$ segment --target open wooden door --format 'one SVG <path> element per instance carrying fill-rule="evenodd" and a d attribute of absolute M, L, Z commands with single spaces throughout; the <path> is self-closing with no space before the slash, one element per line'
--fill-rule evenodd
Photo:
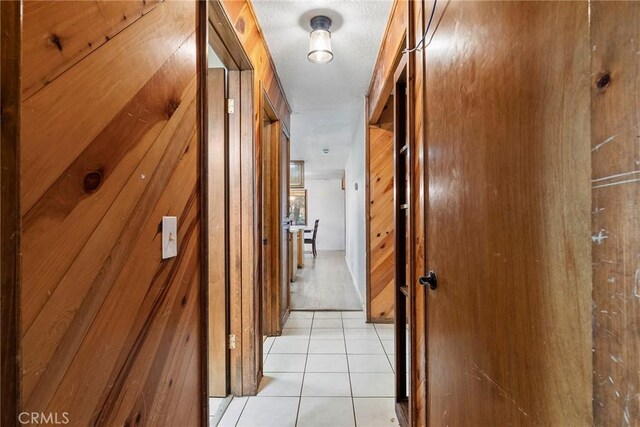
<path fill-rule="evenodd" d="M 289 231 L 290 227 L 289 210 L 289 190 L 290 178 L 289 174 L 290 148 L 290 141 L 284 130 L 281 132 L 280 145 L 280 155 L 279 159 L 280 169 L 280 213 L 281 223 L 280 246 L 280 319 L 280 331 L 288 316 L 289 310 L 290 270 L 292 266 L 290 264 L 290 241 L 292 237 Z"/>
<path fill-rule="evenodd" d="M 208 72 L 207 80 L 208 102 L 207 179 L 208 191 L 206 199 L 208 226 L 208 304 L 208 388 L 210 397 L 226 397 L 228 388 L 227 361 L 227 276 L 226 272 L 227 260 L 227 220 L 226 216 L 227 204 L 226 184 L 227 168 L 226 164 L 227 152 L 225 97 L 225 68 L 210 68 Z M 221 194 L 219 189 L 226 189 Z"/>
<path fill-rule="evenodd" d="M 282 192 L 281 182 L 283 175 L 281 171 L 282 166 L 281 161 L 283 137 L 282 126 L 265 94 L 261 111 L 261 123 L 260 146 L 262 157 L 262 203 L 261 207 L 262 225 L 262 327 L 263 334 L 269 336 L 280 335 L 282 330 L 282 278 L 288 271 L 286 260 L 281 259 L 283 252 L 286 256 L 286 243 L 282 249 L 282 232 L 283 226 L 281 210 L 282 206 L 281 196 Z M 285 270 L 281 271 L 284 264 Z"/>
<path fill-rule="evenodd" d="M 592 425 L 591 347 L 590 170 L 588 3 L 497 2 L 491 5 L 472 2 L 450 2 L 427 49 L 425 126 L 428 157 L 427 270 L 421 281 L 427 288 L 428 426 Z"/>

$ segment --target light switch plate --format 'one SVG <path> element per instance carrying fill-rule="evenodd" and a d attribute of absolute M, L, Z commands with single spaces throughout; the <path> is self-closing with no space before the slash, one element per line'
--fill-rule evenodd
<path fill-rule="evenodd" d="M 162 219 L 162 259 L 166 259 L 176 257 L 178 248 L 177 243 L 177 217 L 173 216 L 164 216 Z"/>

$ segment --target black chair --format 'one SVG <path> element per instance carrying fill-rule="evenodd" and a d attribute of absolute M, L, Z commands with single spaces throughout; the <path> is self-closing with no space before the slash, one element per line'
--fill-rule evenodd
<path fill-rule="evenodd" d="M 304 233 L 313 233 L 311 238 L 305 238 L 304 241 L 305 244 L 311 244 L 312 246 L 312 251 L 314 258 L 317 256 L 316 241 L 317 234 L 318 228 L 319 220 L 318 218 L 315 222 L 313 230 L 304 230 Z"/>

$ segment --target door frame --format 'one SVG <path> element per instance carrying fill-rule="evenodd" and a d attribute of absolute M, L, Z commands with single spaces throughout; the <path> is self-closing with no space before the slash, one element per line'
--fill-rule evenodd
<path fill-rule="evenodd" d="M 259 172 L 261 159 L 259 130 L 255 127 L 262 87 L 256 87 L 255 74 L 261 71 L 259 63 L 254 67 L 235 27 L 228 15 L 223 0 L 209 0 L 199 3 L 201 8 L 206 9 L 206 18 L 199 17 L 198 39 L 202 41 L 198 52 L 200 77 L 205 74 L 207 66 L 206 43 L 210 44 L 228 71 L 227 88 L 229 98 L 234 100 L 234 112 L 228 115 L 228 179 L 226 185 L 229 196 L 226 208 L 228 213 L 228 339 L 234 342 L 228 353 L 229 392 L 235 396 L 256 395 L 262 375 L 262 354 L 263 338 L 261 332 L 261 292 L 262 280 L 260 259 L 262 236 L 260 228 L 260 177 Z M 279 117 L 283 131 L 289 137 L 288 118 Z M 207 213 L 201 212 L 205 231 L 207 226 Z M 199 96 L 206 92 L 206 84 L 199 87 Z M 206 168 L 201 175 L 202 183 L 207 180 Z M 206 324 L 208 315 L 204 314 L 203 331 L 207 330 Z M 204 342 L 203 355 L 207 354 L 208 343 Z M 207 366 L 203 366 L 203 377 L 207 378 Z M 207 292 L 206 283 L 203 279 L 203 293 Z M 207 256 L 206 247 L 202 247 L 203 255 Z M 206 128 L 200 130 L 203 135 L 207 135 Z M 208 277 L 207 271 L 203 271 L 203 277 Z M 276 75 L 277 85 L 281 87 Z M 252 10 L 248 2 L 250 14 Z"/>
<path fill-rule="evenodd" d="M 381 81 L 375 82 L 376 72 L 370 84 L 368 94 L 365 98 L 364 115 L 365 137 L 365 226 L 365 271 L 365 293 L 364 300 L 366 322 L 389 322 L 388 319 L 372 316 L 371 309 L 371 235 L 371 221 L 370 208 L 371 202 L 370 179 L 370 137 L 369 126 L 377 125 L 383 110 L 389 98 L 394 91 L 397 79 L 396 73 L 398 69 L 403 67 L 407 62 L 407 58 L 403 51 L 407 43 L 407 32 L 405 31 L 397 44 L 392 51 L 393 57 L 389 70 Z M 381 86 L 376 98 L 372 98 L 375 87 L 374 82 Z M 376 64 L 376 69 L 382 59 L 379 55 Z M 394 2 L 394 8 L 398 6 L 398 2 Z M 394 9 L 390 13 L 393 15 Z"/>
<path fill-rule="evenodd" d="M 203 181 L 203 194 L 208 194 L 208 189 L 221 186 L 223 190 L 223 198 L 203 197 L 202 210 L 206 217 L 205 230 L 206 260 L 208 271 L 207 288 L 208 307 L 220 307 L 222 302 L 223 310 L 209 310 L 206 316 L 207 320 L 208 353 L 207 357 L 208 369 L 207 388 L 209 397 L 227 397 L 229 389 L 229 378 L 228 371 L 229 357 L 227 345 L 228 326 L 229 252 L 229 217 L 227 207 L 229 203 L 228 172 L 228 135 L 227 83 L 226 68 L 208 68 L 206 77 L 207 89 L 206 116 L 208 141 L 203 146 L 203 164 L 206 164 L 206 187 Z M 212 366 L 216 366 L 217 370 L 223 369 L 223 372 L 212 372 Z M 222 138 L 217 135 L 221 130 Z M 215 354 L 210 353 L 215 348 Z M 221 78 L 223 82 L 216 81 Z"/>
<path fill-rule="evenodd" d="M 279 336 L 282 332 L 284 319 L 280 315 L 283 302 L 281 296 L 281 271 L 283 267 L 282 249 L 281 235 L 282 221 L 280 209 L 281 193 L 281 173 L 282 161 L 281 156 L 282 136 L 288 137 L 288 131 L 280 119 L 267 92 L 261 83 L 258 113 L 261 125 L 258 129 L 259 152 L 261 157 L 259 179 L 263 189 L 269 185 L 269 200 L 261 200 L 259 207 L 261 220 L 268 220 L 269 224 L 262 224 L 262 230 L 268 229 L 267 236 L 262 236 L 262 243 L 260 255 L 263 277 L 261 291 L 265 291 L 261 294 L 262 325 L 261 333 L 268 336 Z M 271 257 L 277 262 L 265 262 L 265 256 Z M 269 136 L 263 134 L 267 120 Z M 266 206 L 269 212 L 266 216 L 263 210 Z M 265 170 L 265 159 L 269 170 Z M 264 197 L 264 193 L 259 196 Z"/>
<path fill-rule="evenodd" d="M 208 134 L 206 104 L 207 84 L 202 77 L 207 75 L 207 48 L 210 44 L 227 70 L 227 98 L 234 100 L 234 111 L 227 114 L 227 142 L 226 159 L 227 171 L 224 191 L 228 196 L 225 200 L 227 240 L 225 244 L 226 262 L 226 311 L 227 357 L 225 373 L 227 377 L 227 392 L 238 396 L 256 394 L 262 368 L 262 338 L 257 332 L 259 328 L 259 272 L 258 257 L 260 233 L 256 230 L 257 206 L 255 202 L 256 184 L 254 173 L 257 158 L 253 116 L 254 68 L 220 0 L 198 1 L 198 72 L 199 80 L 200 144 L 201 150 L 206 150 L 206 140 L 203 136 Z M 209 318 L 208 295 L 208 262 L 202 262 L 203 319 L 202 375 L 204 384 L 208 384 L 208 324 Z M 208 259 L 208 229 L 209 223 L 206 199 L 209 189 L 207 185 L 209 178 L 206 165 L 207 153 L 203 151 L 200 177 L 202 186 L 201 214 L 203 239 L 202 248 L 203 259 Z M 204 387 L 204 406 L 208 408 L 208 387 Z"/>
<path fill-rule="evenodd" d="M 415 342 L 416 323 L 415 318 L 415 310 L 417 294 L 414 285 L 415 244 L 414 205 L 412 198 L 414 191 L 414 174 L 415 140 L 411 131 L 411 106 L 409 68 L 407 60 L 403 60 L 398 65 L 394 73 L 394 112 L 394 230 L 395 234 L 394 245 L 394 292 L 395 296 L 394 311 L 395 343 L 396 355 L 395 376 L 395 407 L 401 426 L 415 425 L 416 392 L 414 368 L 417 358 Z M 404 205 L 398 202 L 404 189 Z M 404 372 L 409 368 L 409 381 L 407 382 Z M 409 359 L 408 367 L 406 360 L 407 355 Z M 408 353 L 406 347 L 407 342 L 409 346 Z M 406 326 L 408 320 L 408 332 Z"/>
<path fill-rule="evenodd" d="M 21 281 L 20 274 L 20 242 L 21 228 L 20 205 L 20 131 L 21 91 L 20 87 L 22 35 L 22 1 L 2 1 L 0 5 L 0 23 L 2 30 L 0 39 L 1 65 L 2 70 L 1 79 L 0 104 L 2 108 L 1 133 L 0 176 L 1 197 L 0 246 L 1 261 L 0 268 L 0 311 L 1 338 L 0 348 L 1 400 L 0 425 L 18 425 L 18 414 L 20 406 L 20 387 L 21 375 L 20 352 L 20 305 L 19 301 Z"/>

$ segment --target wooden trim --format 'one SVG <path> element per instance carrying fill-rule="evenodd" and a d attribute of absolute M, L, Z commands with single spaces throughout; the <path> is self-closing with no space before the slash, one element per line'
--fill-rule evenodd
<path fill-rule="evenodd" d="M 270 66 L 273 71 L 274 77 L 280 92 L 281 93 L 288 112 L 292 111 L 284 90 L 283 86 L 280 79 L 271 52 L 265 40 L 264 46 Z M 251 1 L 247 2 L 249 9 L 250 13 L 252 17 L 256 24 L 259 34 L 264 34 L 256 15 Z M 282 128 L 284 129 L 287 136 L 290 136 L 289 128 L 290 124 L 287 118 L 281 117 L 277 119 L 280 120 Z"/>
<path fill-rule="evenodd" d="M 419 189 L 416 183 L 416 161 L 419 157 L 415 151 L 416 147 L 416 137 L 415 130 L 416 118 L 414 102 L 415 98 L 416 52 L 407 55 L 406 68 L 407 105 L 406 110 L 407 141 L 408 148 L 405 155 L 408 159 L 408 178 L 411 189 L 411 195 L 407 202 L 409 206 L 408 234 L 410 243 L 408 257 L 410 266 L 408 279 L 409 293 L 409 346 L 410 386 L 408 407 L 409 411 L 409 426 L 417 427 L 420 417 L 416 416 L 416 395 L 417 386 L 416 381 L 417 375 L 416 364 L 418 357 L 416 346 L 416 295 L 419 291 L 415 271 L 416 252 L 415 213 L 419 207 L 415 202 L 416 193 Z M 414 4 L 412 1 L 408 6 L 405 39 L 407 46 L 413 46 L 417 43 L 414 25 Z"/>
<path fill-rule="evenodd" d="M 259 123 L 256 143 L 258 147 L 257 151 L 262 154 L 260 180 L 264 184 L 257 189 L 263 199 L 262 203 L 258 205 L 259 215 L 263 222 L 261 230 L 266 232 L 261 239 L 261 270 L 263 274 L 261 284 L 262 296 L 261 300 L 262 316 L 263 321 L 261 335 L 273 336 L 281 334 L 280 317 L 280 285 L 280 263 L 280 238 L 279 231 L 280 227 L 279 202 L 279 172 L 277 163 L 280 153 L 280 146 L 281 124 L 271 101 L 262 83 L 260 81 L 258 112 Z M 275 210 L 278 214 L 273 216 Z M 270 122 L 266 127 L 265 122 Z"/>
<path fill-rule="evenodd" d="M 229 70 L 247 70 L 253 68 L 252 64 L 243 47 L 228 17 L 220 0 L 209 0 L 208 10 L 209 14 L 208 20 L 209 26 L 209 35 L 208 40 L 216 53 L 220 58 L 224 66 Z"/>
<path fill-rule="evenodd" d="M 411 337 L 407 336 L 406 323 L 408 317 L 410 328 L 412 324 L 411 309 L 407 310 L 407 300 L 411 306 L 412 292 L 405 293 L 400 290 L 411 280 L 406 277 L 407 271 L 406 265 L 413 262 L 406 250 L 408 239 L 411 243 L 411 220 L 406 211 L 400 208 L 400 204 L 411 194 L 411 179 L 405 180 L 404 177 L 411 176 L 411 149 L 401 155 L 399 144 L 405 145 L 408 137 L 407 133 L 409 121 L 407 106 L 409 98 L 398 93 L 399 88 L 403 92 L 407 85 L 402 82 L 394 82 L 395 89 L 394 104 L 394 187 L 396 196 L 394 202 L 394 302 L 395 358 L 394 370 L 395 374 L 395 393 L 396 413 L 402 426 L 406 427 L 411 421 L 411 389 L 405 378 L 406 365 L 406 342 L 411 343 Z M 409 397 L 409 411 L 403 412 L 399 409 L 404 409 L 402 405 L 406 406 L 407 396 Z M 407 417 L 408 412 L 409 423 L 403 422 Z"/>
<path fill-rule="evenodd" d="M 202 392 L 201 413 L 201 425 L 205 426 L 209 422 L 208 363 L 208 273 L 208 224 L 207 196 L 208 186 L 208 169 L 207 165 L 208 157 L 207 140 L 208 136 L 207 71 L 208 67 L 207 60 L 207 5 L 203 2 L 197 2 L 196 13 L 196 38 L 197 59 L 196 63 L 197 73 L 197 96 L 198 136 L 200 155 L 197 175 L 200 181 L 200 220 L 201 224 L 200 231 L 201 235 L 200 246 L 201 260 L 206 260 L 199 263 L 201 271 L 200 277 L 201 343 L 200 363 L 201 367 L 200 388 Z"/>
<path fill-rule="evenodd" d="M 208 377 L 209 397 L 226 397 L 228 390 L 228 384 L 225 372 L 228 371 L 227 341 L 228 319 L 228 273 L 229 269 L 228 218 L 228 159 L 226 97 L 225 69 L 221 68 L 208 68 L 207 73 L 207 119 L 208 125 L 206 143 L 206 158 L 203 164 L 207 167 L 204 174 L 206 181 L 203 185 L 203 193 L 207 195 L 204 200 L 202 210 L 206 227 L 207 254 L 205 259 L 208 266 L 207 288 L 208 294 L 208 306 L 213 308 L 207 313 L 208 325 L 208 370 L 216 369 Z M 226 310 L 219 310 L 222 306 Z"/>
<path fill-rule="evenodd" d="M 387 100 L 393 89 L 394 83 L 394 73 L 403 55 L 403 51 L 406 45 L 407 34 L 406 29 L 406 19 L 409 7 L 414 2 L 405 0 L 396 0 L 393 4 L 385 32 L 385 37 L 382 42 L 374 68 L 371 81 L 367 93 L 369 101 L 369 111 L 368 124 L 376 124 Z M 393 36 L 398 32 L 392 29 L 399 25 L 404 26 L 405 30 L 400 38 L 395 41 Z"/>
<path fill-rule="evenodd" d="M 423 348 L 413 348 L 414 359 L 410 363 L 417 369 L 412 369 L 411 380 L 414 385 L 412 404 L 415 412 L 418 407 L 418 377 L 417 362 L 420 358 L 420 350 L 424 353 L 421 357 L 426 361 L 428 344 L 427 305 L 427 289 L 417 283 L 418 278 L 416 272 L 417 268 L 412 269 L 414 284 L 418 290 L 418 294 L 422 293 L 422 313 L 418 313 L 418 311 L 414 306 L 414 316 L 421 314 L 422 318 L 424 341 Z M 422 139 L 421 152 L 417 154 L 423 161 L 422 176 L 424 192 L 422 197 L 423 231 L 423 261 L 422 272 L 426 275 L 428 269 L 427 244 L 427 224 L 429 192 L 427 165 L 427 132 L 426 125 L 422 125 Z M 426 105 L 426 55 L 424 49 L 420 56 L 422 76 L 421 92 L 419 98 L 422 104 L 422 119 L 427 118 Z M 425 369 L 423 386 L 424 390 L 424 403 L 423 413 L 418 415 L 413 423 L 418 424 L 423 420 L 426 424 L 428 417 L 428 395 L 429 391 L 428 382 L 428 363 L 424 363 Z M 415 103 L 410 102 L 410 134 L 414 137 L 416 120 Z M 422 0 L 422 12 L 420 33 L 424 33 L 427 21 L 425 14 L 431 9 L 426 7 L 426 0 Z M 412 342 L 417 343 L 418 339 L 418 329 L 414 327 L 412 338 Z M 409 12 L 409 27 L 415 35 L 412 25 L 413 12 Z M 415 63 L 414 63 L 411 81 L 415 87 Z M 432 38 L 437 26 L 433 25 L 429 31 Z M 439 20 L 444 12 L 444 7 L 438 17 Z M 417 241 L 417 236 L 413 235 L 414 241 Z M 411 247 L 416 251 L 416 244 Z M 429 43 L 425 39 L 425 46 Z M 416 181 L 422 178 L 417 176 Z"/>
<path fill-rule="evenodd" d="M 228 333 L 236 335 L 236 349 L 229 351 L 229 365 L 230 371 L 229 376 L 230 392 L 235 395 L 242 396 L 243 345 L 242 336 L 242 259 L 242 236 L 241 232 L 242 216 L 241 155 L 241 112 L 243 108 L 241 93 L 241 71 L 229 71 L 227 79 L 228 93 L 229 97 L 237 100 L 237 112 L 228 116 L 228 134 L 229 194 L 234 196 L 229 198 L 228 210 L 229 214 L 229 302 L 229 329 Z"/>
<path fill-rule="evenodd" d="M 365 138 L 365 226 L 366 244 L 365 251 L 365 267 L 366 271 L 365 284 L 365 315 L 367 324 L 374 321 L 371 316 L 371 253 L 370 224 L 371 220 L 370 207 L 371 202 L 370 185 L 370 132 L 368 120 L 369 114 L 368 104 L 369 100 L 368 95 L 364 97 L 364 116 Z"/>
<path fill-rule="evenodd" d="M 2 340 L 0 345 L 1 373 L 1 399 L 0 424 L 5 426 L 18 425 L 17 417 L 20 409 L 20 336 L 20 242 L 21 230 L 20 207 L 20 126 L 21 88 L 22 1 L 2 1 L 0 5 L 0 25 L 1 31 L 0 48 L 1 88 L 0 98 L 1 112 L 1 150 L 0 159 L 1 209 L 0 232 L 1 239 L 0 292 L 0 319 Z"/>
<path fill-rule="evenodd" d="M 398 81 L 401 77 L 408 65 L 408 54 L 404 55 L 402 55 L 397 64 L 393 74 L 393 81 L 394 83 Z"/>
<path fill-rule="evenodd" d="M 395 322 L 393 318 L 376 317 L 372 317 L 368 322 L 373 323 L 390 324 L 394 324 Z"/>
<path fill-rule="evenodd" d="M 261 291 L 260 286 L 262 278 L 261 269 L 261 253 L 260 248 L 262 235 L 260 228 L 259 207 L 261 203 L 261 196 L 258 190 L 260 186 L 261 155 L 258 151 L 256 142 L 254 117 L 256 113 L 254 106 L 253 92 L 254 78 L 253 71 L 242 71 L 241 76 L 241 82 L 240 86 L 241 94 L 241 180 L 242 202 L 241 218 L 242 224 L 242 252 L 243 256 L 242 269 L 242 338 L 244 350 L 243 355 L 243 395 L 253 395 L 257 393 L 258 385 L 262 375 L 262 328 Z"/>
<path fill-rule="evenodd" d="M 373 124 L 377 122 L 389 96 L 392 93 L 395 79 L 393 72 L 391 71 L 384 79 L 383 83 L 383 88 L 381 89 L 379 97 L 375 99 L 369 98 L 370 102 L 369 109 L 369 124 Z M 406 44 L 406 32 L 398 46 L 398 50 L 395 55 L 390 68 L 392 70 L 396 70 L 405 55 L 402 52 Z"/>

